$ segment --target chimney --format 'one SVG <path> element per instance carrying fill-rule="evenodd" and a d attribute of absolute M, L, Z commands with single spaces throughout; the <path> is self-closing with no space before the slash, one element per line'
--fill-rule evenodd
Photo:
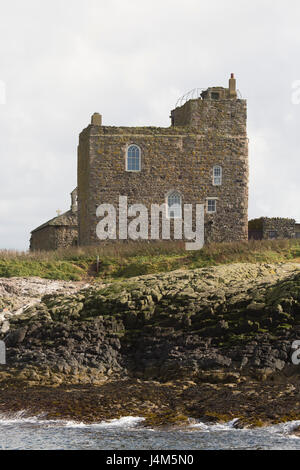
<path fill-rule="evenodd" d="M 102 116 L 98 113 L 94 113 L 91 118 L 91 124 L 95 126 L 102 126 Z"/>
<path fill-rule="evenodd" d="M 230 98 L 235 98 L 237 97 L 236 86 L 236 80 L 234 76 L 234 73 L 231 73 L 231 76 L 229 80 L 229 94 Z"/>
<path fill-rule="evenodd" d="M 71 208 L 70 208 L 72 213 L 73 213 L 77 212 L 78 208 L 78 192 L 76 187 L 71 193 Z"/>

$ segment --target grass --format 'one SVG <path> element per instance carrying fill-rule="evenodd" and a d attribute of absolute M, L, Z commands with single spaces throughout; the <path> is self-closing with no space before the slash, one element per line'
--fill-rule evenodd
<path fill-rule="evenodd" d="M 24 277 L 37 276 L 50 279 L 77 280 L 111 280 L 124 279 L 140 275 L 171 271 L 178 269 L 193 269 L 230 263 L 245 262 L 277 263 L 287 261 L 300 261 L 300 239 L 290 240 L 270 240 L 213 244 L 206 245 L 202 250 L 194 251 L 186 251 L 184 242 L 144 242 L 110 243 L 95 247 L 86 247 L 62 249 L 51 252 L 35 252 L 31 253 L 6 250 L 0 251 L 0 277 L 10 277 L 19 276 Z M 96 271 L 96 265 L 97 255 L 99 259 L 99 272 Z"/>

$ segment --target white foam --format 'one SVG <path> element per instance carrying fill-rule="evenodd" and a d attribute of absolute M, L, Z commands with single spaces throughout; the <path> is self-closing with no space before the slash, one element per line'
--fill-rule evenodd
<path fill-rule="evenodd" d="M 136 417 L 128 416 L 127 417 L 123 417 L 118 419 L 113 419 L 108 421 L 104 421 L 97 424 L 97 423 L 92 425 L 92 426 L 103 427 L 122 427 L 129 428 L 137 426 L 139 424 L 145 420 L 145 418 L 140 417 Z"/>
<path fill-rule="evenodd" d="M 225 423 L 219 424 L 210 424 L 202 422 L 194 423 L 189 426 L 190 429 L 197 430 L 203 432 L 237 431 L 240 432 L 246 431 L 257 432 L 262 432 L 294 439 L 299 439 L 299 437 L 292 434 L 300 425 L 300 420 L 294 421 L 256 428 L 236 428 L 235 424 L 240 420 L 237 418 Z"/>
<path fill-rule="evenodd" d="M 234 425 L 240 420 L 236 418 L 228 422 L 220 424 L 221 423 L 214 424 L 210 424 L 202 422 L 194 423 L 189 426 L 190 428 L 199 430 L 200 431 L 204 432 L 225 431 L 239 430 L 241 429 L 236 429 Z"/>
<path fill-rule="evenodd" d="M 142 417 L 127 416 L 115 419 L 88 424 L 82 422 L 78 422 L 70 420 L 54 419 L 46 419 L 45 414 L 40 414 L 36 416 L 28 416 L 26 409 L 12 414 L 0 414 L 0 426 L 7 426 L 33 424 L 38 426 L 42 425 L 45 427 L 82 428 L 91 428 L 95 429 L 108 428 L 139 429 L 139 425 L 146 419 Z M 228 422 L 212 424 L 203 422 L 191 423 L 187 429 L 196 431 L 209 433 L 210 432 L 235 432 L 250 431 L 246 428 L 236 428 L 235 425 L 240 419 L 236 418 Z M 273 435 L 279 435 L 296 439 L 300 438 L 291 433 L 300 426 L 300 420 L 263 427 L 250 429 L 253 432 L 264 432 Z M 150 430 L 150 428 L 143 428 L 145 429 Z"/>
<path fill-rule="evenodd" d="M 56 423 L 69 427 L 77 428 L 79 427 L 102 428 L 120 427 L 123 428 L 133 428 L 142 422 L 146 418 L 138 417 L 126 416 L 128 417 L 123 417 L 118 419 L 114 419 L 97 423 L 86 424 L 81 422 L 69 421 L 56 421 Z"/>
<path fill-rule="evenodd" d="M 3 415 L 0 415 L 0 426 L 6 426 L 18 424 L 33 424 L 51 426 L 69 427 L 76 428 L 86 428 L 90 427 L 105 428 L 115 427 L 128 428 L 134 428 L 145 419 L 141 417 L 134 417 L 130 416 L 104 421 L 98 423 L 86 424 L 85 423 L 68 420 L 62 420 L 44 419 L 45 415 L 39 415 L 31 417 L 26 416 L 26 411 L 24 410 L 7 416 Z"/>
<path fill-rule="evenodd" d="M 276 425 L 268 426 L 264 428 L 266 431 L 272 434 L 289 435 L 300 426 L 300 420 L 294 420 L 296 421 L 292 421 L 284 423 L 280 423 Z M 293 435 L 289 437 L 297 438 L 299 437 Z"/>
<path fill-rule="evenodd" d="M 27 414 L 26 410 L 22 410 L 13 414 L 6 415 L 0 414 L 0 427 L 1 425 L 26 424 L 47 424 L 51 425 L 60 421 L 55 420 L 51 420 L 43 419 L 45 415 L 29 416 Z"/>

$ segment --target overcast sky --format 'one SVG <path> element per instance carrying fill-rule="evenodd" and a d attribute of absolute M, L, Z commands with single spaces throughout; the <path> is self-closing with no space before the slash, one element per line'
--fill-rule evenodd
<path fill-rule="evenodd" d="M 76 185 L 77 147 L 79 132 L 88 125 L 93 112 L 101 112 L 104 125 L 147 125 L 170 126 L 169 115 L 179 97 L 194 87 L 227 86 L 230 73 L 235 72 L 239 89 L 248 102 L 248 132 L 250 140 L 250 194 L 249 217 L 272 216 L 294 217 L 300 222 L 300 157 L 300 106 L 293 85 L 300 89 L 300 2 L 296 0 L 279 1 L 275 0 L 209 0 L 53 0 L 49 2 L 38 0 L 0 0 L 0 99 L 3 103 L 4 83 L 6 90 L 6 102 L 0 106 L 0 152 L 1 158 L 0 181 L 0 248 L 27 249 L 31 230 L 56 215 L 56 210 L 68 210 L 70 203 L 69 194 Z"/>

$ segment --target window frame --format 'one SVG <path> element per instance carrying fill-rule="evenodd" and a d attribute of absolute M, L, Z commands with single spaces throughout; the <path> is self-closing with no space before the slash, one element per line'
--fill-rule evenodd
<path fill-rule="evenodd" d="M 142 167 L 142 157 L 141 159 L 142 152 L 140 146 L 134 143 L 131 143 L 126 146 L 125 159 L 125 171 L 128 172 L 137 173 L 141 171 Z M 139 169 L 129 169 L 128 166 L 128 160 L 129 156 L 128 154 L 130 147 L 134 147 L 133 146 L 137 148 L 139 152 Z"/>
<path fill-rule="evenodd" d="M 170 191 L 169 191 L 166 196 L 166 215 L 167 219 L 174 220 L 182 220 L 183 217 L 182 212 L 182 200 L 183 200 L 181 192 L 175 189 Z M 169 199 L 174 193 L 180 197 L 180 216 L 172 216 L 171 218 L 170 212 L 170 208 L 173 206 L 169 206 Z"/>
<path fill-rule="evenodd" d="M 216 197 L 209 197 L 207 198 L 206 199 L 206 210 L 207 214 L 215 214 L 217 211 L 217 204 L 218 198 Z M 213 211 L 209 210 L 209 203 L 210 201 L 214 201 L 215 203 L 215 210 Z"/>
<path fill-rule="evenodd" d="M 218 92 L 212 91 L 210 95 L 211 100 L 218 101 L 216 100 L 220 100 L 220 92 Z"/>
<path fill-rule="evenodd" d="M 268 239 L 273 240 L 278 238 L 278 231 L 276 230 L 269 230 L 267 231 Z"/>
<path fill-rule="evenodd" d="M 221 165 L 214 165 L 213 168 L 213 182 L 212 180 L 213 186 L 222 186 L 223 180 L 223 170 Z M 218 169 L 220 170 L 220 176 L 215 176 L 215 170 Z M 217 183 L 216 180 L 218 177 L 220 181 L 220 183 Z"/>

